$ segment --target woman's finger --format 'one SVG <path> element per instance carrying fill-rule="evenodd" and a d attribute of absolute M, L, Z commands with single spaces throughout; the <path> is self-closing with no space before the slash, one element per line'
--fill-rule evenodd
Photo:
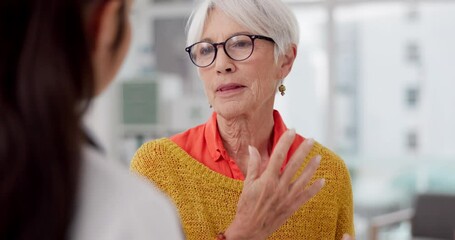
<path fill-rule="evenodd" d="M 279 176 L 280 172 L 280 169 L 287 156 L 289 149 L 293 142 L 296 135 L 296 134 L 295 130 L 291 129 L 292 130 L 287 130 L 280 138 L 278 142 L 275 147 L 270 159 L 269 163 L 264 173 L 265 174 L 273 176 Z"/>
<path fill-rule="evenodd" d="M 319 166 L 320 165 L 321 157 L 322 156 L 318 155 L 317 156 L 311 159 L 308 164 L 305 168 L 302 173 L 292 185 L 292 187 L 290 191 L 290 194 L 294 193 L 299 192 L 306 188 L 306 186 L 312 178 L 314 174 Z"/>
<path fill-rule="evenodd" d="M 281 187 L 285 187 L 288 186 L 292 178 L 301 166 L 305 160 L 307 155 L 308 155 L 312 148 L 314 143 L 314 139 L 307 139 L 302 143 L 300 145 L 294 153 L 290 160 L 287 164 L 285 169 L 281 177 L 280 182 Z"/>
<path fill-rule="evenodd" d="M 348 234 L 344 234 L 342 240 L 353 240 L 353 238 Z"/>
<path fill-rule="evenodd" d="M 320 191 L 325 184 L 325 179 L 317 179 L 311 186 L 306 189 L 300 191 L 297 196 L 291 207 L 291 208 L 293 212 L 296 210 L 313 197 Z"/>

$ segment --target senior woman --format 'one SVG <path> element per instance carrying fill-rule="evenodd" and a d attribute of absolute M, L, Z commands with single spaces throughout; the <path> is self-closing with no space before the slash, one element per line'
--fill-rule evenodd
<path fill-rule="evenodd" d="M 218 235 L 220 239 L 236 239 L 229 230 L 234 224 L 251 224 L 237 221 L 236 210 L 264 208 L 264 216 L 283 206 L 281 199 L 265 196 L 269 201 L 261 205 L 241 197 L 248 190 L 249 178 L 254 178 L 273 162 L 274 153 L 279 146 L 278 139 L 283 135 L 292 135 L 288 153 L 280 167 L 282 171 L 300 162 L 292 155 L 300 150 L 300 145 L 312 146 L 294 179 L 296 183 L 301 183 L 305 177 L 305 167 L 312 163 L 311 159 L 320 160 L 320 165 L 310 182 L 318 183 L 318 179 L 325 179 L 325 186 L 318 194 L 292 214 L 280 216 L 288 219 L 283 226 L 270 226 L 271 239 L 341 239 L 344 233 L 354 235 L 352 195 L 349 173 L 344 163 L 337 155 L 318 143 L 287 130 L 279 112 L 273 109 L 277 88 L 283 96 L 285 89 L 282 82 L 291 70 L 296 56 L 298 40 L 298 25 L 292 12 L 280 0 L 204 0 L 192 15 L 189 26 L 187 51 L 191 60 L 198 68 L 199 75 L 203 82 L 208 100 L 214 111 L 211 117 L 206 123 L 171 137 L 157 140 L 144 144 L 137 152 L 132 162 L 131 168 L 148 178 L 173 199 L 180 214 L 187 239 L 208 239 L 225 230 L 225 234 Z M 270 184 L 271 191 L 283 192 L 290 185 Z M 253 171 L 249 165 L 254 156 L 261 161 Z M 262 238 L 252 233 L 251 237 Z"/>

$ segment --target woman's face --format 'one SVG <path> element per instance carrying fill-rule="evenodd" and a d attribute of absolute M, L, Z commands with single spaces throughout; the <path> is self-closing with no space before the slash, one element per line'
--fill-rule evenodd
<path fill-rule="evenodd" d="M 219 46 L 216 58 L 210 66 L 203 68 L 198 68 L 199 74 L 203 81 L 207 97 L 216 112 L 226 118 L 235 117 L 259 110 L 272 110 L 277 86 L 282 75 L 280 67 L 280 60 L 276 64 L 274 57 L 274 43 L 266 40 L 256 39 L 254 42 L 254 50 L 252 54 L 248 59 L 241 61 L 235 61 L 228 57 L 224 51 L 222 46 Z M 252 34 L 248 29 L 237 23 L 221 11 L 216 8 L 211 10 L 202 33 L 201 39 L 211 42 L 223 42 L 230 37 L 239 33 Z"/>

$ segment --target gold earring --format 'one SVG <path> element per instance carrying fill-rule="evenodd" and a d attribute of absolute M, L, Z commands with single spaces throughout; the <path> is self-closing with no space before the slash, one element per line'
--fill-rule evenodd
<path fill-rule="evenodd" d="M 281 84 L 278 89 L 282 96 L 284 96 L 285 95 L 286 87 L 282 84 Z"/>

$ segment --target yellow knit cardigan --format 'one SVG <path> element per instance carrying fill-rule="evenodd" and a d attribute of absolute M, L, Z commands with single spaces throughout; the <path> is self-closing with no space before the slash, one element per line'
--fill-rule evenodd
<path fill-rule="evenodd" d="M 186 237 L 190 240 L 214 239 L 218 233 L 225 230 L 235 217 L 237 203 L 243 187 L 243 181 L 232 179 L 211 170 L 193 158 L 186 152 L 169 139 L 164 138 L 146 143 L 136 152 L 131 164 L 131 169 L 144 176 L 156 185 L 172 199 L 179 212 Z M 325 178 L 326 184 L 319 193 L 296 212 L 284 225 L 271 235 L 269 239 L 293 239 L 324 240 L 332 239 L 341 240 L 343 234 L 348 233 L 352 236 L 354 235 L 353 216 L 353 206 L 352 193 L 349 173 L 343 161 L 335 154 L 316 142 L 302 167 L 295 175 L 300 175 L 303 169 L 311 158 L 318 154 L 322 157 L 321 163 L 312 181 L 318 178 Z"/>

